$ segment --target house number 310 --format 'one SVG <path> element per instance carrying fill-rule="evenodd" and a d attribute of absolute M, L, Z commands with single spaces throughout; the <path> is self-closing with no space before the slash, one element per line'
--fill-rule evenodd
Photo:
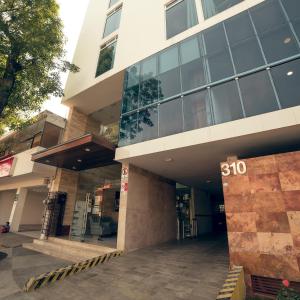
<path fill-rule="evenodd" d="M 247 171 L 247 167 L 245 162 L 243 161 L 238 161 L 230 164 L 226 163 L 222 164 L 221 166 L 222 176 L 237 175 L 242 175 L 246 173 Z"/>

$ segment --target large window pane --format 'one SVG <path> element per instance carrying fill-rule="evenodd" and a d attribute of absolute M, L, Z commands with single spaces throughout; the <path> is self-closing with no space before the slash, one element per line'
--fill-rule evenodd
<path fill-rule="evenodd" d="M 283 4 L 290 19 L 292 23 L 298 37 L 300 40 L 300 1 L 298 0 L 286 0 L 282 1 L 282 5 Z"/>
<path fill-rule="evenodd" d="M 121 15 L 122 8 L 121 10 L 121 8 L 119 9 L 107 17 L 103 37 L 105 37 L 107 36 L 119 28 L 120 21 Z"/>
<path fill-rule="evenodd" d="M 185 96 L 183 101 L 184 119 L 184 128 L 186 131 L 204 127 L 211 125 L 211 115 L 208 91 L 206 88 L 205 90 Z"/>
<path fill-rule="evenodd" d="M 180 75 L 178 55 L 178 49 L 176 45 L 175 47 L 171 47 L 159 55 L 159 72 L 160 74 L 158 78 L 159 82 L 159 89 L 160 99 L 165 99 L 178 94 L 181 92 Z"/>
<path fill-rule="evenodd" d="M 279 98 L 282 108 L 286 108 L 294 106 L 300 105 L 300 86 L 299 88 L 300 80 L 300 60 L 296 60 L 273 68 L 272 67 L 271 72 L 274 82 Z"/>
<path fill-rule="evenodd" d="M 270 1 L 265 1 L 258 5 L 250 9 L 250 12 L 257 31 L 259 35 L 263 34 L 263 33 L 285 24 L 287 22 L 283 12 L 278 1 L 276 0 L 268 0 Z"/>
<path fill-rule="evenodd" d="M 164 103 L 159 106 L 159 134 L 161 137 L 170 135 L 178 133 L 183 131 L 183 125 L 182 104 L 182 100 L 183 99 L 180 98 Z"/>
<path fill-rule="evenodd" d="M 171 8 L 167 8 L 166 13 L 166 21 L 167 37 L 168 39 L 176 35 L 197 24 L 198 24 L 197 12 L 196 11 L 195 0 L 181 0 L 183 1 L 178 1 L 178 3 L 172 6 L 172 3 L 170 7 Z"/>
<path fill-rule="evenodd" d="M 159 86 L 157 76 L 157 56 L 152 56 L 142 62 L 142 67 L 141 80 L 142 80 L 140 88 L 140 106 L 143 106 L 148 105 L 158 100 L 158 94 Z"/>
<path fill-rule="evenodd" d="M 266 70 L 262 72 L 257 73 L 244 77 L 239 80 L 245 112 L 247 117 L 261 114 L 277 110 L 279 109 L 278 106 L 273 88 L 271 84 L 269 76 Z"/>
<path fill-rule="evenodd" d="M 207 55 L 207 59 L 209 70 L 209 74 L 211 82 L 217 81 L 233 75 L 234 73 L 232 62 L 229 51 L 228 46 L 225 35 L 225 33 L 222 23 L 207 30 L 205 30 L 203 34 L 204 38 L 206 51 Z"/>
<path fill-rule="evenodd" d="M 214 82 L 234 75 L 234 72 L 232 63 L 230 55 L 228 49 L 227 49 L 222 52 L 216 53 L 207 57 L 209 71 L 211 82 Z"/>
<path fill-rule="evenodd" d="M 134 113 L 134 114 L 127 116 L 123 116 L 120 123 L 120 136 L 119 145 L 122 146 L 131 144 L 137 142 L 137 113 Z"/>
<path fill-rule="evenodd" d="M 255 33 L 254 29 L 251 23 L 250 18 L 247 12 L 245 12 L 229 19 L 225 23 L 227 34 L 231 48 L 233 59 L 236 69 L 237 73 L 241 73 L 258 67 L 264 64 L 263 58 Z"/>
<path fill-rule="evenodd" d="M 275 29 L 260 36 L 261 41 L 262 45 L 266 58 L 269 63 L 280 60 L 299 53 L 299 48 L 294 37 L 289 25 L 285 25 Z"/>
<path fill-rule="evenodd" d="M 181 44 L 181 61 L 182 65 L 181 67 L 182 83 L 182 87 L 183 91 L 187 91 L 201 86 L 206 84 L 204 65 L 203 57 L 200 54 L 198 39 L 196 37 L 186 41 Z"/>
<path fill-rule="evenodd" d="M 144 141 L 159 137 L 158 136 L 158 113 L 157 106 L 153 107 L 150 107 L 146 109 L 139 112 L 138 121 L 138 132 L 139 138 L 138 136 L 139 141 Z"/>
<path fill-rule="evenodd" d="M 203 34 L 205 43 L 206 51 L 207 54 L 211 54 L 222 51 L 223 49 L 227 49 L 228 45 L 226 39 L 224 28 L 222 23 L 219 24 L 214 26 L 204 31 Z"/>
<path fill-rule="evenodd" d="M 235 80 L 211 88 L 212 102 L 214 114 L 214 117 L 216 124 L 222 123 L 234 120 L 243 118 L 243 113 L 239 95 L 236 81 Z"/>
<path fill-rule="evenodd" d="M 116 43 L 116 41 L 108 46 L 102 49 L 101 50 L 99 56 L 97 68 L 96 73 L 96 77 L 104 73 L 113 68 L 115 55 Z"/>
<path fill-rule="evenodd" d="M 204 17 L 207 18 L 211 17 L 231 7 L 243 1 L 244 0 L 202 0 L 202 5 L 203 9 Z"/>

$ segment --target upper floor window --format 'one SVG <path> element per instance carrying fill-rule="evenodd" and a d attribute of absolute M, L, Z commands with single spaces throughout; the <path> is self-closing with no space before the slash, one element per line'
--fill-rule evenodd
<path fill-rule="evenodd" d="M 203 11 L 205 19 L 209 18 L 231 7 L 243 1 L 244 0 L 202 0 L 202 3 Z"/>
<path fill-rule="evenodd" d="M 169 4 L 166 8 L 166 21 L 167 39 L 168 39 L 184 31 L 189 28 L 194 26 L 198 24 L 198 20 L 195 3 L 195 0 L 177 0 Z"/>
<path fill-rule="evenodd" d="M 111 14 L 107 16 L 104 32 L 103 37 L 105 37 L 107 36 L 119 28 L 122 6 L 119 7 L 115 9 Z"/>
<path fill-rule="evenodd" d="M 110 0 L 109 4 L 109 8 L 110 7 L 116 4 L 119 0 Z"/>
<path fill-rule="evenodd" d="M 97 77 L 102 74 L 113 68 L 114 62 L 115 52 L 117 41 L 117 39 L 115 39 L 111 41 L 102 46 L 100 51 L 97 68 L 96 73 L 96 77 Z"/>

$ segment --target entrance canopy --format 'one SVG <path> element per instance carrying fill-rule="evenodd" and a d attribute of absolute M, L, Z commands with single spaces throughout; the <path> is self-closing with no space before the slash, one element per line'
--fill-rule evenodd
<path fill-rule="evenodd" d="M 117 162 L 114 161 L 115 153 L 115 146 L 113 145 L 104 138 L 96 136 L 92 134 L 88 134 L 83 136 L 63 143 L 47 149 L 32 155 L 32 161 L 61 168 L 70 169 L 70 170 L 79 171 L 109 165 Z"/>

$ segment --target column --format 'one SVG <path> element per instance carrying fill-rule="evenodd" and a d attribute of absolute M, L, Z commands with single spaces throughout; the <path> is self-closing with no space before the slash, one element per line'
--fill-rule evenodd
<path fill-rule="evenodd" d="M 26 188 L 18 188 L 17 192 L 16 193 L 16 197 L 14 202 L 13 205 L 9 221 L 10 223 L 12 233 L 13 232 L 18 232 L 19 230 L 22 217 L 26 200 L 28 192 L 28 189 Z"/>

